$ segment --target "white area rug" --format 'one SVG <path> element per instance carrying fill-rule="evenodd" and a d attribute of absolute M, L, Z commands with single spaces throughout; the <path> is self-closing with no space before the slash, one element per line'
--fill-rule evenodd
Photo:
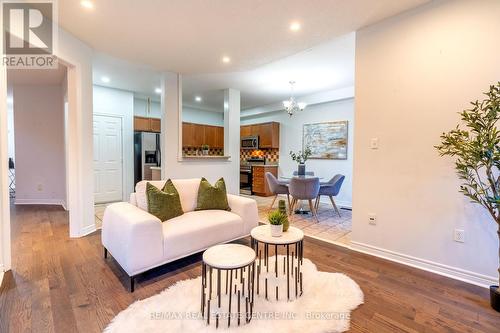
<path fill-rule="evenodd" d="M 268 275 L 269 300 L 265 300 L 263 291 L 265 274 L 261 274 L 260 285 L 260 295 L 255 294 L 254 313 L 250 323 L 238 326 L 235 318 L 231 318 L 231 327 L 227 328 L 227 318 L 219 322 L 219 328 L 215 329 L 215 319 L 213 316 L 209 327 L 201 317 L 200 309 L 201 295 L 201 277 L 194 279 L 180 281 L 159 294 L 143 300 L 136 302 L 117 315 L 104 331 L 108 333 L 115 332 L 237 332 L 245 333 L 250 332 L 287 332 L 308 333 L 341 332 L 348 330 L 350 322 L 350 312 L 363 302 L 363 294 L 360 288 L 354 281 L 344 274 L 320 272 L 310 260 L 304 259 L 302 268 L 303 276 L 303 295 L 296 300 L 288 302 L 282 298 L 286 296 L 286 278 L 275 279 L 274 271 Z M 276 302 L 274 289 L 277 282 L 280 286 L 280 300 Z M 222 311 L 227 312 L 228 303 L 227 299 L 222 298 Z M 236 296 L 232 297 L 232 312 L 236 312 Z M 278 263 L 283 262 L 283 256 L 278 256 Z M 270 267 L 274 268 L 274 257 L 270 262 Z M 244 312 L 244 305 L 242 301 L 242 311 Z M 292 289 L 294 294 L 294 285 Z"/>

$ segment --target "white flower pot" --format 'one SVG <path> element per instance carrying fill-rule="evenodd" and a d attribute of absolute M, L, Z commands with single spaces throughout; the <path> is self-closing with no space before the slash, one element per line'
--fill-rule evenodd
<path fill-rule="evenodd" d="M 283 225 L 270 225 L 271 229 L 271 236 L 274 237 L 281 237 L 283 232 Z"/>

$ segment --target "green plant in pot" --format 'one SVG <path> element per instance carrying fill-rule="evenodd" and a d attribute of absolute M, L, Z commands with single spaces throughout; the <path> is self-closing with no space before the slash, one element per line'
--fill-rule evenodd
<path fill-rule="evenodd" d="M 472 108 L 460 112 L 462 123 L 449 132 L 441 134 L 441 144 L 436 146 L 441 156 L 452 156 L 455 160 L 455 168 L 458 176 L 462 181 L 460 191 L 473 202 L 479 204 L 487 210 L 498 227 L 498 236 L 500 242 L 500 211 L 499 207 L 500 199 L 500 135 L 496 125 L 500 117 L 500 81 L 497 85 L 490 86 L 490 91 L 484 94 L 488 97 L 482 101 L 471 102 Z M 490 286 L 490 297 L 491 305 L 495 310 L 500 312 L 500 290 L 498 286 Z"/>
<path fill-rule="evenodd" d="M 297 162 L 298 164 L 298 175 L 301 176 L 305 175 L 305 163 L 312 154 L 312 152 L 309 146 L 306 146 L 305 149 L 297 152 L 290 151 L 290 155 L 293 161 Z"/>
<path fill-rule="evenodd" d="M 203 155 L 208 155 L 209 153 L 209 145 L 205 144 L 204 144 L 201 146 L 202 152 Z"/>
<path fill-rule="evenodd" d="M 268 220 L 270 224 L 271 231 L 271 235 L 274 237 L 281 237 L 283 232 L 283 224 L 286 219 L 287 221 L 287 215 L 282 213 L 278 210 L 274 210 L 268 213 Z"/>
<path fill-rule="evenodd" d="M 278 211 L 280 212 L 287 217 L 284 221 L 283 224 L 283 232 L 285 232 L 288 230 L 289 226 L 289 222 L 286 208 L 286 204 L 285 200 L 282 200 L 282 199 L 278 201 Z"/>

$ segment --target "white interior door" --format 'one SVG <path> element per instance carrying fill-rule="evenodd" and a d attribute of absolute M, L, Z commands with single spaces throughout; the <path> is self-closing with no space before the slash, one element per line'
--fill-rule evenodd
<path fill-rule="evenodd" d="M 94 115 L 93 119 L 94 145 L 94 177 L 95 181 L 94 192 L 94 197 L 95 203 L 101 203 L 119 201 L 123 200 L 123 166 L 122 131 L 122 123 L 121 118 L 117 117 L 100 115 Z"/>

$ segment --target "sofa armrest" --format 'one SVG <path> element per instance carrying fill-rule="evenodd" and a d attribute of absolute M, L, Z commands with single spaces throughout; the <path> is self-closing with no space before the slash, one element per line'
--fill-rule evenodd
<path fill-rule="evenodd" d="M 130 276 L 137 274 L 142 270 L 160 262 L 163 257 L 163 243 L 162 222 L 154 216 L 129 203 L 123 202 L 108 205 L 104 213 L 102 229 L 102 244 L 111 254 L 126 272 Z"/>
<path fill-rule="evenodd" d="M 244 234 L 250 234 L 251 229 L 258 226 L 259 220 L 257 204 L 254 199 L 247 198 L 235 195 L 227 194 L 228 202 L 230 209 L 231 207 L 231 212 L 235 213 L 241 217 L 244 223 Z"/>

